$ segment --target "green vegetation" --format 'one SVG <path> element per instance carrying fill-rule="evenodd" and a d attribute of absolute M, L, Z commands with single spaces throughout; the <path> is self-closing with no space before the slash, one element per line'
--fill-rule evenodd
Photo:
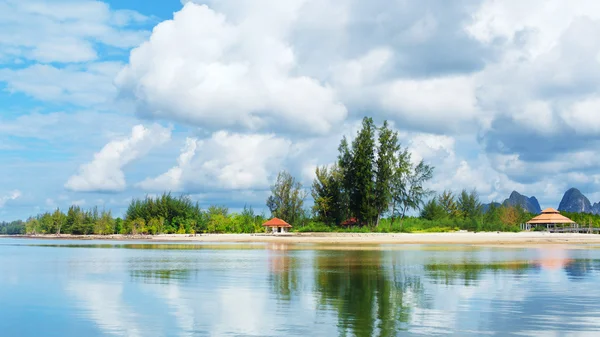
<path fill-rule="evenodd" d="M 8 222 L 0 222 L 0 235 L 16 235 L 25 234 L 25 227 L 23 222 L 19 220 L 18 221 Z"/>
<path fill-rule="evenodd" d="M 355 138 L 350 145 L 345 137 L 341 139 L 337 164 L 331 167 L 318 167 L 311 193 L 315 201 L 313 209 L 314 220 L 334 226 L 340 225 L 349 219 L 361 226 L 378 227 L 382 218 L 388 214 L 392 223 L 398 218 L 402 220 L 408 211 L 420 209 L 424 199 L 433 192 L 423 187 L 426 182 L 432 178 L 434 168 L 421 161 L 415 165 L 411 161 L 411 157 L 407 149 L 403 148 L 399 142 L 397 132 L 392 131 L 386 121 L 378 129 L 371 118 L 363 118 L 362 126 Z"/>
<path fill-rule="evenodd" d="M 267 217 L 255 214 L 252 208 L 246 207 L 239 213 L 229 213 L 227 207 L 211 206 L 207 210 L 203 210 L 187 196 L 175 197 L 168 193 L 156 198 L 149 197 L 133 200 L 126 211 L 124 219 L 114 218 L 110 211 L 100 211 L 96 208 L 85 210 L 77 206 L 71 206 L 65 214 L 58 209 L 52 213 L 44 213 L 29 219 L 25 222 L 5 223 L 0 224 L 0 234 L 67 234 L 84 235 L 95 234 L 99 235 L 122 234 L 158 234 L 233 233 L 252 233 L 264 231 L 262 225 Z"/>

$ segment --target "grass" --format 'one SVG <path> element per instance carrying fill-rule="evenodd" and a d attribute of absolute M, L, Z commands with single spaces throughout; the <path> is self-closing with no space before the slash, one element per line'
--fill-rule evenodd
<path fill-rule="evenodd" d="M 494 231 L 507 232 L 520 232 L 519 226 L 506 225 L 500 224 L 483 224 L 472 220 L 450 219 L 435 221 L 426 220 L 418 218 L 406 218 L 401 221 L 397 220 L 392 224 L 389 219 L 382 219 L 377 227 L 362 226 L 350 227 L 343 227 L 330 225 L 319 222 L 311 222 L 307 225 L 298 228 L 293 231 L 298 232 L 325 232 L 348 233 L 432 233 L 453 232 L 461 230 L 466 230 L 476 232 L 490 232 Z"/>

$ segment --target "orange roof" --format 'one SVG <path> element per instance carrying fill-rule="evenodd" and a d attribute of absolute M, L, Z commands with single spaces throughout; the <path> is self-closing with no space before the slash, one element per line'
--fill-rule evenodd
<path fill-rule="evenodd" d="M 284 221 L 278 218 L 274 218 L 264 223 L 263 226 L 270 227 L 292 227 L 291 225 Z"/>
<path fill-rule="evenodd" d="M 541 215 L 535 217 L 526 223 L 529 224 L 571 224 L 575 222 L 568 218 L 560 214 L 557 210 L 550 208 L 543 210 Z"/>
<path fill-rule="evenodd" d="M 560 212 L 555 209 L 551 208 L 547 208 L 541 212 L 543 213 L 541 214 L 559 214 Z"/>

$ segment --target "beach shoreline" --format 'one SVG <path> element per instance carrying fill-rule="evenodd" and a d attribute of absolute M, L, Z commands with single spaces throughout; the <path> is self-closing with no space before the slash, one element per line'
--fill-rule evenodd
<path fill-rule="evenodd" d="M 554 244 L 600 244 L 600 235 L 567 233 L 527 232 L 514 233 L 502 232 L 453 232 L 451 233 L 292 233 L 284 235 L 252 234 L 199 234 L 195 235 L 185 234 L 137 235 L 49 235 L 0 236 L 2 238 L 45 239 L 74 240 L 105 240 L 151 242 L 155 243 L 166 242 L 190 242 L 223 243 L 303 243 L 330 244 L 449 244 L 498 245 L 531 245 Z"/>

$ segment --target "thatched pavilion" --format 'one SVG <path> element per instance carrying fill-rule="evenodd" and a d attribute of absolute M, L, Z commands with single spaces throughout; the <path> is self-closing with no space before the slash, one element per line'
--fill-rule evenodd
<path fill-rule="evenodd" d="M 271 228 L 273 234 L 286 233 L 287 233 L 292 226 L 283 220 L 280 219 L 275 217 L 268 221 L 263 224 L 264 227 Z"/>
<path fill-rule="evenodd" d="M 541 214 L 535 217 L 526 223 L 523 229 L 528 230 L 540 226 L 545 226 L 547 230 L 551 230 L 555 229 L 559 226 L 564 227 L 565 225 L 569 225 L 569 227 L 575 227 L 576 223 L 572 220 L 560 214 L 560 212 L 552 208 L 548 208 L 543 210 Z"/>

